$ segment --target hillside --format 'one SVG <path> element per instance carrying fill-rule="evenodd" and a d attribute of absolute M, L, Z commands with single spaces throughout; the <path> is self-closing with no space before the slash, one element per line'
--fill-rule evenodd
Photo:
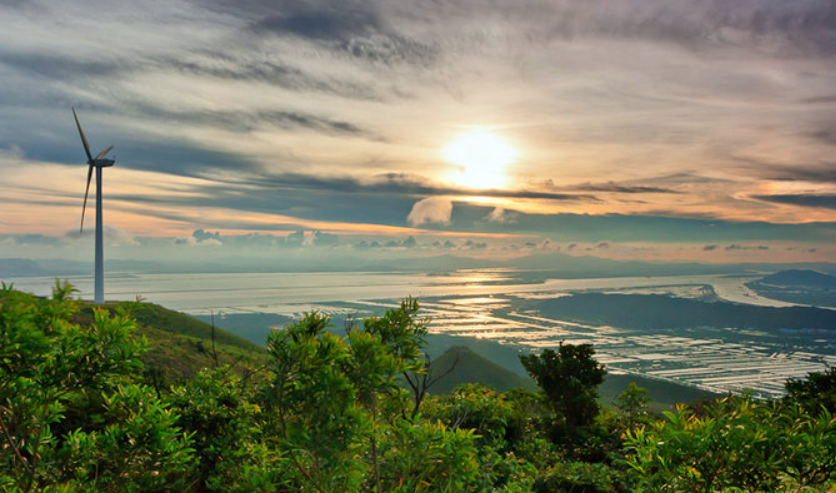
<path fill-rule="evenodd" d="M 132 311 L 138 326 L 137 333 L 145 337 L 149 348 L 143 359 L 148 367 L 156 368 L 168 380 L 179 380 L 192 377 L 201 369 L 214 366 L 211 347 L 212 329 L 211 325 L 195 318 L 151 303 L 139 303 Z M 437 336 L 429 336 L 434 355 L 431 370 L 431 375 L 440 375 L 455 365 L 451 372 L 439 380 L 431 389 L 430 393 L 443 394 L 464 383 L 476 383 L 504 391 L 516 388 L 536 389 L 535 384 L 524 372 L 519 362 L 517 348 L 487 341 Z M 653 410 L 670 409 L 675 403 L 688 402 L 712 396 L 708 393 L 688 386 L 632 375 L 608 374 L 599 389 L 601 404 L 611 406 L 615 398 L 633 382 L 649 390 Z M 219 364 L 230 364 L 241 370 L 260 364 L 265 352 L 264 347 L 216 326 L 215 341 Z M 76 317 L 76 321 L 84 325 L 90 323 L 92 316 L 92 305 L 84 305 Z M 119 303 L 109 303 L 103 306 L 112 311 Z M 447 348 L 444 352 L 439 351 L 445 344 Z"/>
<path fill-rule="evenodd" d="M 722 397 L 721 395 L 702 390 L 691 386 L 635 375 L 608 373 L 604 381 L 598 389 L 600 402 L 605 406 L 613 406 L 615 399 L 633 383 L 649 391 L 647 395 L 651 400 L 649 406 L 652 411 L 658 412 L 670 410 L 680 403 L 690 403 L 695 401 Z"/>
<path fill-rule="evenodd" d="M 137 323 L 137 335 L 145 337 L 149 350 L 142 358 L 148 369 L 156 369 L 166 380 L 178 380 L 194 377 L 202 368 L 212 367 L 215 363 L 212 350 L 212 329 L 210 325 L 178 312 L 150 303 L 138 303 L 131 311 Z M 260 365 L 265 353 L 264 348 L 219 328 L 215 328 L 215 346 L 218 364 L 228 364 L 241 371 L 247 368 Z M 75 316 L 74 321 L 82 325 L 90 325 L 93 314 L 93 305 L 85 304 Z M 121 303 L 108 303 L 102 306 L 112 312 Z"/>
<path fill-rule="evenodd" d="M 491 387 L 500 391 L 505 391 L 521 387 L 534 390 L 536 386 L 530 378 L 525 378 L 485 358 L 466 347 L 456 346 L 448 350 L 432 362 L 430 368 L 430 377 L 435 378 L 449 371 L 446 375 L 440 378 L 430 389 L 430 393 L 439 394 L 448 393 L 459 385 L 467 383 L 475 383 Z"/>
<path fill-rule="evenodd" d="M 522 387 L 527 389 L 536 390 L 536 386 L 531 378 L 522 376 L 499 365 L 466 347 L 456 346 L 449 349 L 431 364 L 431 376 L 440 375 L 455 365 L 451 372 L 440 380 L 430 389 L 430 393 L 439 394 L 448 393 L 459 385 L 467 383 L 476 383 L 504 391 Z M 633 382 L 648 390 L 648 396 L 651 400 L 650 409 L 657 412 L 671 409 L 678 403 L 687 403 L 699 400 L 716 398 L 721 396 L 689 386 L 641 376 L 609 373 L 598 389 L 601 405 L 612 407 L 615 399 Z"/>

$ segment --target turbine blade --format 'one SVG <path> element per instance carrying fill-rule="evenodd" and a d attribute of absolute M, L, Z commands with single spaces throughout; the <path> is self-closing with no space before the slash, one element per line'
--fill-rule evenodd
<path fill-rule="evenodd" d="M 84 218 L 86 207 L 86 203 L 88 198 L 90 185 L 94 166 L 91 164 L 89 167 L 85 194 L 81 218 L 80 232 L 83 232 L 83 228 Z"/>
<path fill-rule="evenodd" d="M 92 161 L 93 159 L 88 142 L 84 134 L 78 119 L 75 111 L 73 106 L 72 110 L 77 127 L 87 156 L 88 156 L 88 161 Z"/>
<path fill-rule="evenodd" d="M 112 145 L 106 149 L 96 156 L 96 159 L 100 159 L 102 158 L 114 148 L 114 146 Z"/>

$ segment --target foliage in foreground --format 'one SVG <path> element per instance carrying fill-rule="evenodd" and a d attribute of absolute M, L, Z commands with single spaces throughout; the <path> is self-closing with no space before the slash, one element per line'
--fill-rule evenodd
<path fill-rule="evenodd" d="M 678 409 L 662 417 L 649 414 L 644 390 L 632 385 L 616 402 L 616 408 L 598 409 L 595 390 L 605 372 L 590 345 L 567 345 L 523 358 L 523 363 L 543 390 L 500 392 L 474 385 L 463 385 L 447 395 L 430 396 L 420 387 L 403 390 L 402 378 L 413 382 L 427 368 L 423 352 L 427 321 L 418 318 L 418 303 L 410 298 L 381 317 L 370 318 L 341 338 L 329 331 L 328 317 L 315 312 L 270 335 L 265 367 L 243 376 L 225 367 L 205 370 L 197 376 L 164 389 L 144 381 L 141 359 L 146 343 L 135 335 L 129 305 L 112 314 L 98 309 L 89 328 L 71 322 L 79 306 L 69 286 L 57 286 L 51 299 L 41 299 L 3 286 L 0 290 L 0 490 L 11 492 L 45 491 L 342 492 L 469 492 L 794 491 L 836 489 L 836 421 L 832 413 L 834 370 L 789 383 L 789 396 L 781 402 L 757 402 L 745 395 Z"/>

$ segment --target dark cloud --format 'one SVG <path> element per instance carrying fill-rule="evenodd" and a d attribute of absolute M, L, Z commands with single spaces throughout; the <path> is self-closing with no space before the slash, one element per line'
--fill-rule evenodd
<path fill-rule="evenodd" d="M 799 102 L 806 104 L 816 105 L 827 104 L 831 104 L 836 103 L 836 95 L 822 95 L 803 99 Z"/>
<path fill-rule="evenodd" d="M 598 0 L 579 2 L 565 0 L 552 3 L 536 12 L 538 16 L 555 20 L 551 28 L 545 32 L 550 36 L 572 39 L 582 37 L 602 37 L 646 39 L 673 43 L 695 49 L 744 46 L 771 54 L 782 55 L 810 54 L 827 56 L 836 53 L 836 5 L 830 0 L 799 0 L 791 2 L 780 0 L 704 0 L 697 2 L 682 0 Z"/>
<path fill-rule="evenodd" d="M 304 228 L 297 228 L 285 236 L 277 236 L 272 234 L 250 233 L 235 235 L 222 235 L 218 232 L 213 233 L 200 229 L 195 230 L 190 238 L 175 238 L 175 244 L 208 245 L 222 246 L 232 248 L 247 248 L 254 247 L 266 249 L 309 247 L 332 247 L 340 245 L 339 235 L 316 230 L 309 232 Z"/>
<path fill-rule="evenodd" d="M 756 195 L 752 198 L 768 202 L 818 208 L 836 209 L 836 194 L 780 194 L 778 195 Z"/>
<path fill-rule="evenodd" d="M 216 50 L 201 50 L 176 57 L 157 57 L 149 61 L 150 68 L 175 70 L 184 73 L 213 77 L 226 80 L 262 82 L 289 90 L 331 94 L 350 99 L 366 101 L 383 101 L 401 93 L 382 93 L 380 86 L 371 86 L 353 81 L 345 77 L 332 77 L 320 75 L 315 76 L 297 67 L 284 63 L 272 56 L 259 56 L 255 55 L 243 56 L 233 48 L 226 51 Z"/>
<path fill-rule="evenodd" d="M 483 242 L 475 242 L 471 240 L 466 240 L 463 244 L 463 248 L 471 250 L 482 250 L 487 248 L 487 243 Z"/>
<path fill-rule="evenodd" d="M 590 182 L 562 188 L 566 190 L 571 190 L 593 192 L 605 192 L 631 194 L 650 193 L 680 193 L 672 189 L 648 186 L 638 186 L 622 185 L 611 181 L 606 183 L 590 183 Z"/>
<path fill-rule="evenodd" d="M 23 6 L 28 3 L 32 3 L 31 0 L 0 0 L 0 7 L 7 8 L 19 8 Z"/>
<path fill-rule="evenodd" d="M 778 240 L 796 241 L 802 238 L 806 241 L 836 241 L 836 222 L 781 224 L 753 221 L 725 221 L 714 218 L 710 219 L 613 214 L 597 215 L 571 214 L 538 214 L 520 213 L 515 223 L 497 223 L 480 221 L 492 207 L 460 203 L 454 203 L 450 224 L 445 226 L 431 225 L 426 228 L 468 232 L 530 234 L 548 236 L 558 242 L 657 242 L 664 243 L 693 242 L 702 244 L 726 241 L 744 242 Z"/>
<path fill-rule="evenodd" d="M 767 163 L 756 161 L 750 161 L 754 166 L 754 171 L 764 178 L 769 179 L 783 181 L 806 181 L 815 182 L 836 183 L 836 162 L 816 165 L 802 163 L 792 166 Z"/>
<path fill-rule="evenodd" d="M 102 58 L 90 59 L 49 53 L 6 51 L 0 50 L 0 64 L 15 70 L 26 77 L 37 77 L 55 81 L 59 80 L 70 81 L 122 77 L 135 73 L 164 72 L 168 71 L 233 81 L 250 81 L 261 82 L 293 91 L 328 94 L 359 101 L 384 101 L 404 97 L 404 91 L 394 91 L 384 85 L 368 85 L 343 77 L 311 74 L 299 68 L 283 62 L 274 56 L 242 55 L 240 51 L 245 47 L 235 46 L 222 50 L 201 49 L 176 55 L 152 55 L 145 57 L 137 57 L 130 60 Z M 104 108 L 108 107 L 92 99 L 86 102 L 88 107 L 98 104 Z M 379 50 L 386 50 L 386 42 L 377 42 Z M 360 45 L 355 43 L 354 51 L 360 51 Z M 370 47 L 367 51 L 370 57 L 373 51 Z"/>
<path fill-rule="evenodd" d="M 375 7 L 375 2 L 363 0 L 318 1 L 304 0 L 274 1 L 269 13 L 253 24 L 252 27 L 256 32 L 263 33 L 290 34 L 310 39 L 336 41 L 347 41 L 356 36 L 367 36 L 385 30 L 383 19 Z"/>
<path fill-rule="evenodd" d="M 760 178 L 765 179 L 781 181 L 803 181 L 827 183 L 836 183 L 836 162 L 805 163 L 803 162 L 792 165 L 772 162 L 764 160 L 747 157 L 736 157 L 735 160 L 742 164 L 754 175 Z"/>
<path fill-rule="evenodd" d="M 279 2 L 276 9 L 252 24 L 251 29 L 258 35 L 271 34 L 282 36 L 294 36 L 317 43 L 327 48 L 367 61 L 387 64 L 406 63 L 428 66 L 434 62 L 439 54 L 437 49 L 417 40 L 404 37 L 391 27 L 382 14 L 377 10 L 375 2 L 366 0 L 342 0 L 338 2 L 318 1 L 293 1 Z"/>
<path fill-rule="evenodd" d="M 704 245 L 702 249 L 704 250 L 702 251 L 713 251 L 717 249 L 718 247 L 719 246 L 715 244 L 712 244 L 708 245 Z"/>
<path fill-rule="evenodd" d="M 816 139 L 825 144 L 832 146 L 836 146 L 836 127 L 832 128 L 828 128 L 819 130 L 811 133 L 810 136 Z"/>
<path fill-rule="evenodd" d="M 114 75 L 118 73 L 124 73 L 136 70 L 136 66 L 106 59 L 92 60 L 74 59 L 69 57 L 43 53 L 29 52 L 25 53 L 0 51 L 0 64 L 11 67 L 31 76 L 43 77 L 54 80 L 65 80 L 80 77 L 98 77 Z"/>
<path fill-rule="evenodd" d="M 192 233 L 192 237 L 198 242 L 203 241 L 215 239 L 214 240 L 220 241 L 220 233 L 218 232 L 213 233 L 206 231 L 202 229 L 197 229 Z"/>
<path fill-rule="evenodd" d="M 588 182 L 564 186 L 557 186 L 551 178 L 535 183 L 541 187 L 556 191 L 571 191 L 604 192 L 627 194 L 658 193 L 667 194 L 676 194 L 683 193 L 675 187 L 686 187 L 692 185 L 731 183 L 731 180 L 701 176 L 697 174 L 684 172 L 665 175 L 645 177 L 640 180 L 634 180 L 619 182 L 612 181 L 606 182 Z"/>
<path fill-rule="evenodd" d="M 748 245 L 730 244 L 723 249 L 727 251 L 732 251 L 739 250 L 737 251 L 753 250 L 757 250 L 764 251 L 769 250 L 769 247 L 764 245 Z"/>
<path fill-rule="evenodd" d="M 402 246 L 406 248 L 414 248 L 418 246 L 417 240 L 416 240 L 414 236 L 410 236 L 404 240 L 401 245 Z"/>
<path fill-rule="evenodd" d="M 236 132 L 247 132 L 268 126 L 285 130 L 305 129 L 326 135 L 330 134 L 359 136 L 381 141 L 385 140 L 373 132 L 359 127 L 351 123 L 298 112 L 273 111 L 256 111 L 252 112 L 238 111 L 174 111 L 157 107 L 143 105 L 133 107 L 135 111 L 151 119 L 194 125 L 204 125 L 212 127 L 217 127 Z"/>
<path fill-rule="evenodd" d="M 269 188 L 298 188 L 339 192 L 390 194 L 406 194 L 414 196 L 447 195 L 462 195 L 505 198 L 519 198 L 557 200 L 564 201 L 569 200 L 593 202 L 599 201 L 595 196 L 580 194 L 558 193 L 535 190 L 501 190 L 497 189 L 479 190 L 441 185 L 429 181 L 419 176 L 399 173 L 390 173 L 378 175 L 370 180 L 362 180 L 351 177 L 333 177 L 286 173 L 288 174 L 266 176 L 244 182 L 246 185 Z"/>

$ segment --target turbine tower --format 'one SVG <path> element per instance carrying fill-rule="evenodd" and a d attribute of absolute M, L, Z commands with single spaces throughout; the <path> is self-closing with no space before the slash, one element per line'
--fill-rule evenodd
<path fill-rule="evenodd" d="M 88 159 L 88 174 L 81 219 L 80 232 L 83 232 L 84 216 L 93 171 L 94 167 L 96 171 L 96 225 L 95 248 L 95 275 L 94 304 L 104 304 L 104 279 L 103 256 L 103 222 L 102 199 L 102 171 L 104 167 L 109 167 L 115 164 L 114 159 L 105 159 L 105 155 L 114 147 L 108 147 L 94 158 L 91 153 L 89 144 L 83 132 L 74 108 L 71 109 Z"/>

